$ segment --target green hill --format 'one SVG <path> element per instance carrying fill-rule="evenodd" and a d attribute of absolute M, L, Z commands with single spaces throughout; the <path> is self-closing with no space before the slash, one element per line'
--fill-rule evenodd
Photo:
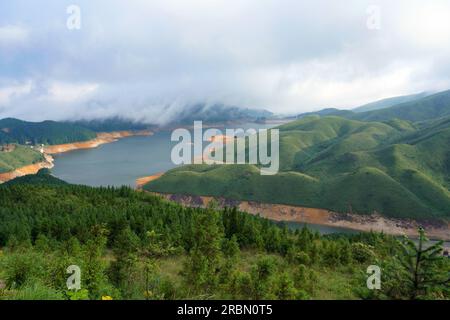
<path fill-rule="evenodd" d="M 309 116 L 315 115 L 324 116 L 338 116 L 348 118 L 352 118 L 359 119 L 356 113 L 360 113 L 374 111 L 388 108 L 399 105 L 404 103 L 411 102 L 418 100 L 425 97 L 429 95 L 428 93 L 424 92 L 423 93 L 394 97 L 384 99 L 372 102 L 355 108 L 350 110 L 343 110 L 335 108 L 328 108 L 322 109 L 318 111 L 309 112 L 300 114 L 295 118 L 300 119 Z"/>
<path fill-rule="evenodd" d="M 357 112 L 364 112 L 377 110 L 387 108 L 403 103 L 410 102 L 425 97 L 429 94 L 425 92 L 420 93 L 416 94 L 394 97 L 388 98 L 369 103 L 356 108 L 352 109 L 352 111 Z"/>
<path fill-rule="evenodd" d="M 394 217 L 411 218 L 450 218 L 450 154 L 448 147 L 450 143 L 450 119 L 431 122 L 420 126 L 404 120 L 393 120 L 382 122 L 364 122 L 335 117 L 312 116 L 279 127 L 280 133 L 280 172 L 273 176 L 261 176 L 257 166 L 251 165 L 194 165 L 180 167 L 169 171 L 159 179 L 148 183 L 143 189 L 159 192 L 219 196 L 241 200 L 249 200 L 324 208 L 340 212 L 351 212 L 365 214 L 376 212 Z"/>
<path fill-rule="evenodd" d="M 0 120 L 0 144 L 12 143 L 27 144 L 61 144 L 79 141 L 84 141 L 96 138 L 96 133 L 93 131 L 77 125 L 52 121 L 34 122 L 29 122 L 11 118 L 8 118 Z"/>
<path fill-rule="evenodd" d="M 322 116 L 336 116 L 343 117 L 348 119 L 364 121 L 388 121 L 394 119 L 398 119 L 416 122 L 425 122 L 450 116 L 450 90 L 430 95 L 426 93 L 422 93 L 404 96 L 389 98 L 373 102 L 351 110 L 343 110 L 332 108 L 323 109 L 318 111 L 300 114 L 296 118 L 302 118 L 313 115 Z"/>
<path fill-rule="evenodd" d="M 334 108 L 326 108 L 318 111 L 308 112 L 297 115 L 296 119 L 299 119 L 304 118 L 310 116 L 318 115 L 319 116 L 335 116 L 346 117 L 350 117 L 352 116 L 354 112 L 350 110 L 342 110 Z"/>
<path fill-rule="evenodd" d="M 45 160 L 41 153 L 29 147 L 17 145 L 12 145 L 8 146 L 9 150 L 3 150 L 7 147 L 0 144 L 0 173 L 9 172 L 21 167 L 43 161 Z"/>
<path fill-rule="evenodd" d="M 37 174 L 33 174 L 22 176 L 23 177 L 18 177 L 5 183 L 0 186 L 5 187 L 16 185 L 25 185 L 23 184 L 32 185 L 44 185 L 49 186 L 68 185 L 65 181 L 59 179 L 51 175 L 50 169 L 41 169 Z"/>
<path fill-rule="evenodd" d="M 349 116 L 349 118 L 358 120 L 369 121 L 383 121 L 395 118 L 416 122 L 417 121 L 422 121 L 450 116 L 450 90 L 448 90 L 419 99 L 395 105 L 389 108 L 379 110 L 357 113 Z"/>

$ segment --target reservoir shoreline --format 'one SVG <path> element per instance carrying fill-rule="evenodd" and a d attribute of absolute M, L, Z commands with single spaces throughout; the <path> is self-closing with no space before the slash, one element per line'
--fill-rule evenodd
<path fill-rule="evenodd" d="M 219 197 L 172 194 L 167 194 L 152 192 L 148 192 L 150 193 L 181 204 L 185 206 L 198 207 L 206 208 L 213 201 L 220 207 L 236 207 L 238 210 L 279 222 L 290 222 L 312 224 L 364 232 L 381 232 L 396 236 L 400 236 L 405 235 L 412 238 L 417 238 L 417 230 L 419 226 L 424 227 L 429 238 L 435 240 L 439 240 L 450 241 L 450 222 L 426 221 L 418 221 L 410 219 L 398 219 L 385 217 L 379 214 L 363 215 L 344 213 L 339 213 L 324 209 L 295 206 L 278 204 L 264 203 L 253 201 L 244 201 L 227 199 Z"/>
<path fill-rule="evenodd" d="M 50 169 L 54 167 L 54 160 L 52 156 L 50 155 L 44 154 L 45 161 L 37 162 L 39 163 L 32 164 L 15 169 L 15 170 L 3 173 L 0 173 L 0 184 L 14 179 L 18 177 L 21 177 L 26 175 L 35 174 L 40 170 L 45 168 Z"/>
<path fill-rule="evenodd" d="M 115 142 L 123 138 L 135 136 L 149 136 L 153 135 L 153 132 L 148 130 L 143 130 L 139 131 L 128 131 L 106 132 L 98 133 L 96 138 L 88 141 L 70 143 L 66 144 L 54 145 L 44 146 L 44 154 L 58 154 L 68 152 L 75 150 L 86 149 L 90 149 L 95 148 L 103 144 Z"/>
<path fill-rule="evenodd" d="M 115 142 L 123 138 L 135 136 L 149 136 L 153 135 L 153 132 L 148 130 L 142 130 L 138 131 L 125 131 L 105 132 L 97 133 L 97 137 L 91 140 L 76 142 L 64 144 L 43 146 L 43 153 L 45 160 L 37 163 L 24 166 L 8 172 L 0 173 L 0 184 L 25 175 L 35 174 L 40 170 L 44 168 L 50 169 L 54 167 L 54 160 L 52 156 L 58 154 L 65 153 L 76 150 L 97 148 L 101 145 Z"/>

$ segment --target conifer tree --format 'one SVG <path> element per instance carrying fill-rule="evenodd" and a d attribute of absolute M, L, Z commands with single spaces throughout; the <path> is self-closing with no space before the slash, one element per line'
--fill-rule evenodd
<path fill-rule="evenodd" d="M 218 212 L 211 209 L 199 211 L 194 215 L 194 221 L 193 246 L 190 251 L 186 267 L 187 282 L 196 290 L 202 289 L 207 292 L 213 290 L 217 284 L 219 274 L 222 256 L 221 246 L 223 237 L 223 226 Z"/>
<path fill-rule="evenodd" d="M 428 246 L 427 244 L 429 240 L 425 237 L 425 232 L 423 228 L 418 228 L 419 236 L 417 245 L 411 240 L 406 237 L 401 243 L 402 253 L 398 258 L 404 270 L 405 279 L 404 279 L 410 299 L 417 299 L 426 296 L 429 291 L 437 287 L 448 288 L 450 281 L 449 272 L 439 267 L 444 258 L 442 254 L 443 250 L 442 241 L 436 243 Z"/>

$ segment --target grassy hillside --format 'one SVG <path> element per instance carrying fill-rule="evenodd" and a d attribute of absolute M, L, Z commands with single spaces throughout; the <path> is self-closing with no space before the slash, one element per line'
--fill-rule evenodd
<path fill-rule="evenodd" d="M 395 105 L 389 108 L 378 110 L 359 113 L 350 116 L 349 118 L 366 121 L 382 121 L 396 118 L 415 122 L 445 117 L 450 115 L 450 90 L 448 90 L 419 99 Z"/>
<path fill-rule="evenodd" d="M 387 108 L 403 103 L 410 102 L 415 100 L 420 99 L 428 95 L 425 91 L 423 93 L 394 97 L 384 99 L 366 104 L 362 106 L 352 109 L 352 111 L 357 112 L 361 112 L 372 111 Z"/>
<path fill-rule="evenodd" d="M 96 137 L 96 133 L 83 127 L 71 124 L 52 121 L 36 122 L 28 122 L 16 119 L 8 118 L 0 120 L 0 144 L 9 143 L 15 143 L 24 144 L 28 143 L 35 144 L 61 144 L 79 141 L 84 141 L 92 139 Z"/>
<path fill-rule="evenodd" d="M 318 115 L 316 116 L 335 116 L 346 117 L 350 117 L 353 115 L 353 111 L 349 110 L 342 110 L 334 108 L 326 108 L 318 111 L 308 112 L 297 115 L 297 119 L 305 118 L 305 117 Z"/>
<path fill-rule="evenodd" d="M 307 116 L 317 115 L 322 117 L 327 116 L 336 116 L 343 117 L 348 119 L 364 121 L 388 121 L 394 119 L 398 119 L 415 122 L 426 122 L 450 116 L 450 90 L 430 95 L 426 93 L 422 93 L 411 95 L 390 98 L 377 101 L 356 108 L 352 110 L 342 110 L 333 108 L 329 108 L 313 112 L 300 114 L 297 118 L 303 118 Z"/>
<path fill-rule="evenodd" d="M 251 165 L 194 165 L 177 168 L 169 171 L 159 179 L 151 182 L 143 188 L 159 192 L 220 196 L 241 200 L 249 200 L 324 208 L 340 212 L 351 212 L 365 214 L 376 212 L 394 217 L 413 218 L 450 218 L 450 154 L 448 147 L 450 143 L 450 121 L 441 120 L 421 127 L 407 121 L 399 120 L 392 120 L 384 122 L 364 122 L 335 117 L 326 117 L 312 116 L 279 127 L 280 131 L 280 172 L 273 176 L 261 176 L 257 166 Z"/>
<path fill-rule="evenodd" d="M 13 150 L 7 152 L 5 151 L 0 151 L 0 169 L 0 173 L 9 172 L 21 167 L 39 162 L 44 161 L 44 157 L 41 153 L 26 146 L 15 145 L 11 147 Z M 0 145 L 0 150 L 2 149 L 1 143 Z"/>

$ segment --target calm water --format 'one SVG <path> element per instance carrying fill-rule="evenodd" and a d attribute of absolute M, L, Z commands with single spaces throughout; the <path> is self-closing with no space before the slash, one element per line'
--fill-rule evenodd
<path fill-rule="evenodd" d="M 117 186 L 126 185 L 134 187 L 137 178 L 165 171 L 174 167 L 170 159 L 171 145 L 169 132 L 159 132 L 154 135 L 147 137 L 133 137 L 125 138 L 113 143 L 105 144 L 93 149 L 77 150 L 59 155 L 55 155 L 55 167 L 51 170 L 55 176 L 70 183 L 87 185 L 92 186 Z"/>
<path fill-rule="evenodd" d="M 357 234 L 361 232 L 352 229 L 327 226 L 312 224 L 296 222 L 283 222 L 279 224 L 284 224 L 290 229 L 294 230 L 301 229 L 306 226 L 309 229 L 313 231 L 317 231 L 321 234 L 331 234 L 335 233 L 352 234 Z"/>
<path fill-rule="evenodd" d="M 171 160 L 170 156 L 172 147 L 178 142 L 171 142 L 170 139 L 171 132 L 159 132 L 152 136 L 142 137 L 133 137 L 125 138 L 113 143 L 105 144 L 93 149 L 77 150 L 59 155 L 55 155 L 55 167 L 51 170 L 55 176 L 70 183 L 87 185 L 92 186 L 118 186 L 125 185 L 135 187 L 135 179 L 145 176 L 151 175 L 165 171 L 175 167 Z M 237 128 L 256 128 L 254 129 L 274 127 L 273 125 L 248 123 L 234 126 Z"/>

